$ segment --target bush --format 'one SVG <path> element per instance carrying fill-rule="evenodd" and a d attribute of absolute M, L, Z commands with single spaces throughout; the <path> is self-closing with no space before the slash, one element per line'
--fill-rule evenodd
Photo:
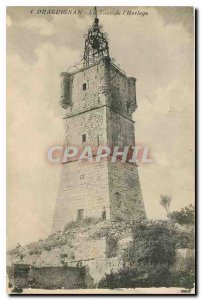
<path fill-rule="evenodd" d="M 111 289 L 116 288 L 154 287 L 177 287 L 192 288 L 194 281 L 194 275 L 186 272 L 174 272 L 170 271 L 176 259 L 176 246 L 186 246 L 190 244 L 189 236 L 184 232 L 177 232 L 171 224 L 164 221 L 156 222 L 144 222 L 133 224 L 132 230 L 133 236 L 133 240 L 125 251 L 123 256 L 124 264 L 124 269 L 117 273 L 106 274 L 103 279 L 99 282 L 98 287 L 101 288 L 107 288 Z"/>
<path fill-rule="evenodd" d="M 169 272 L 171 271 L 166 272 L 162 271 L 150 273 L 149 275 L 145 274 L 143 275 L 133 270 L 127 269 L 128 270 L 123 270 L 118 273 L 113 273 L 107 274 L 100 280 L 98 284 L 98 288 L 112 289 L 119 288 L 137 288 L 137 287 L 141 288 L 146 287 L 144 288 L 159 287 L 177 287 L 189 289 L 193 288 L 195 278 L 194 274 L 190 274 L 186 272 Z"/>
<path fill-rule="evenodd" d="M 17 293 L 21 294 L 23 291 L 22 287 L 20 286 L 15 286 L 11 292 L 13 293 Z"/>
<path fill-rule="evenodd" d="M 113 257 L 117 255 L 118 247 L 118 241 L 115 237 L 111 236 L 108 235 L 106 238 L 106 257 L 111 258 L 109 257 Z"/>
<path fill-rule="evenodd" d="M 82 226 L 87 226 L 94 225 L 100 222 L 100 219 L 91 217 L 87 217 L 81 221 L 77 222 L 78 221 L 72 221 L 66 224 L 64 228 L 64 232 L 66 232 L 72 229 L 77 228 L 81 226 L 84 227 Z"/>
<path fill-rule="evenodd" d="M 194 229 L 189 232 L 182 231 L 184 232 L 178 230 L 175 232 L 175 236 L 176 246 L 177 249 L 182 248 L 186 248 L 193 249 L 195 246 L 195 234 Z"/>
<path fill-rule="evenodd" d="M 68 257 L 67 253 L 61 253 L 60 256 L 62 258 L 67 258 Z"/>
<path fill-rule="evenodd" d="M 41 250 L 37 249 L 38 248 L 34 248 L 29 251 L 29 255 L 40 255 L 41 254 Z"/>
<path fill-rule="evenodd" d="M 123 270 L 118 273 L 114 273 L 112 272 L 109 274 L 105 274 L 105 276 L 100 280 L 98 284 L 98 288 L 110 289 L 119 288 L 126 288 L 135 287 L 134 281 L 137 276 L 137 273 L 133 270 Z"/>
<path fill-rule="evenodd" d="M 51 246 L 49 245 L 45 245 L 41 247 L 43 248 L 42 249 L 46 251 L 51 251 Z"/>
<path fill-rule="evenodd" d="M 133 235 L 133 241 L 130 245 L 126 250 L 124 254 L 124 259 L 125 263 L 133 265 L 139 270 L 145 273 L 149 273 L 150 271 L 159 269 L 168 270 L 171 265 L 175 262 L 176 256 L 176 249 L 175 247 L 176 243 L 174 237 L 175 231 L 171 228 L 168 227 L 167 223 L 163 222 L 159 223 L 150 222 L 148 223 L 139 223 L 134 225 L 132 229 Z"/>
<path fill-rule="evenodd" d="M 172 221 L 176 223 L 178 223 L 182 225 L 186 224 L 187 225 L 194 225 L 195 221 L 195 209 L 191 204 L 190 206 L 182 208 L 182 210 L 180 211 L 176 211 L 172 212 L 169 216 Z"/>
<path fill-rule="evenodd" d="M 63 232 L 64 231 L 65 232 L 74 228 L 77 228 L 79 225 L 77 222 L 73 221 L 70 222 L 65 225 Z"/>

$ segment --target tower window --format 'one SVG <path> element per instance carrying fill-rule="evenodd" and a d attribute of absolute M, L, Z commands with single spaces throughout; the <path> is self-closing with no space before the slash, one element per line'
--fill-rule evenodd
<path fill-rule="evenodd" d="M 85 89 L 86 91 L 86 83 L 83 83 L 82 87 L 84 91 Z"/>
<path fill-rule="evenodd" d="M 86 142 L 86 134 L 83 134 L 82 137 L 82 143 Z"/>
<path fill-rule="evenodd" d="M 84 210 L 82 209 L 78 209 L 77 212 L 77 220 L 78 222 L 83 220 L 84 216 Z"/>

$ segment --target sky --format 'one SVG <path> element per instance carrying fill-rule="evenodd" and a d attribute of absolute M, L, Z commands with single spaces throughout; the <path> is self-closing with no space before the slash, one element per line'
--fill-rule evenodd
<path fill-rule="evenodd" d="M 46 158 L 48 148 L 52 145 L 63 144 L 64 134 L 62 111 L 59 105 L 60 89 L 60 73 L 80 60 L 83 55 L 84 41 L 84 35 L 94 20 L 87 12 L 81 15 L 48 15 L 36 14 L 37 7 L 7 7 L 7 173 L 7 224 L 8 248 L 15 246 L 17 242 L 23 244 L 43 238 L 50 234 L 53 214 L 59 183 L 61 167 L 57 165 L 50 165 Z M 121 8 L 111 7 L 97 9 L 111 12 L 127 10 L 148 12 L 147 16 L 125 15 L 99 15 L 100 22 L 109 39 L 110 55 L 126 74 L 137 78 L 137 96 L 138 108 L 133 116 L 135 123 L 136 144 L 149 146 L 154 163 L 140 165 L 138 169 L 147 216 L 154 219 L 165 217 L 165 211 L 160 205 L 160 194 L 172 196 L 171 211 L 178 210 L 194 202 L 194 63 L 194 46 L 193 9 L 189 7 L 141 7 Z M 88 12 L 91 8 L 84 8 Z M 61 7 L 55 9 L 67 9 Z"/>

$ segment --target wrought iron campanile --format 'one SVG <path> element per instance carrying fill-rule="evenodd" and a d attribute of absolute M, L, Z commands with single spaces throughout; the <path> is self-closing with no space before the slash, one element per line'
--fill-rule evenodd
<path fill-rule="evenodd" d="M 84 66 L 88 66 L 96 62 L 97 59 L 104 57 L 109 57 L 109 51 L 108 42 L 106 34 L 102 32 L 102 27 L 99 23 L 99 19 L 97 17 L 97 13 L 96 6 L 94 10 L 95 15 L 94 24 L 90 27 L 86 36 L 85 42 L 84 57 Z"/>

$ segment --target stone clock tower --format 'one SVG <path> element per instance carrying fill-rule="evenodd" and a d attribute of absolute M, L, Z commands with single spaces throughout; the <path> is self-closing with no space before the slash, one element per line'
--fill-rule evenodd
<path fill-rule="evenodd" d="M 85 46 L 83 60 L 83 66 L 74 72 L 61 72 L 61 99 L 60 103 L 64 111 L 65 133 L 65 145 L 82 147 L 88 145 L 95 147 L 100 145 L 107 146 L 122 146 L 120 147 L 135 145 L 134 122 L 131 117 L 137 107 L 136 100 L 136 79 L 133 77 L 129 77 L 113 63 L 109 55 L 108 41 L 99 24 L 99 20 L 96 15 L 93 25 L 89 29 L 85 41 Z M 56 202 L 53 224 L 53 231 L 62 230 L 66 223 L 73 221 L 79 221 L 87 217 L 102 218 L 114 220 L 126 220 L 131 219 L 138 220 L 146 217 L 140 185 L 137 166 L 134 163 L 124 162 L 118 159 L 115 163 L 111 161 L 111 157 L 97 162 L 92 162 L 76 160 L 62 164 L 62 169 L 61 180 Z"/>

